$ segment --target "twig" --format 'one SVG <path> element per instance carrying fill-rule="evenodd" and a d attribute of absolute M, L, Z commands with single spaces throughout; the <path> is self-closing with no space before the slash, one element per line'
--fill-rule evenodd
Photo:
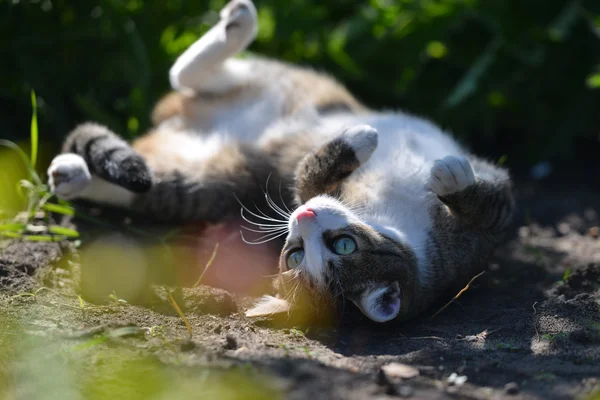
<path fill-rule="evenodd" d="M 219 248 L 219 244 L 218 241 L 215 245 L 213 252 L 210 258 L 203 271 L 196 282 L 191 288 L 195 288 L 199 286 L 205 274 L 213 262 L 216 256 L 218 248 Z"/>
<path fill-rule="evenodd" d="M 535 307 L 537 303 L 537 300 L 532 306 L 532 307 L 534 311 L 533 316 L 534 316 L 534 320 L 533 322 L 536 333 L 536 339 L 539 343 L 539 332 L 537 326 L 537 324 L 535 320 L 535 316 L 537 313 L 537 311 Z"/>
<path fill-rule="evenodd" d="M 456 295 L 447 303 L 430 318 L 433 319 L 439 314 L 443 311 L 451 304 L 459 298 L 464 292 L 468 290 L 470 286 L 474 281 L 485 273 L 485 271 L 482 271 L 482 272 L 473 277 L 463 289 L 459 291 L 457 295 Z"/>
<path fill-rule="evenodd" d="M 426 336 L 422 337 L 410 337 L 407 339 L 416 340 L 429 340 L 427 339 L 434 340 L 438 340 L 443 341 L 444 339 L 440 337 L 434 336 Z"/>
<path fill-rule="evenodd" d="M 183 321 L 189 334 L 190 338 L 191 338 L 193 333 L 192 328 L 188 320 L 185 315 L 180 308 L 169 290 L 166 287 L 165 289 L 167 292 L 168 298 L 170 303 L 176 311 Z"/>

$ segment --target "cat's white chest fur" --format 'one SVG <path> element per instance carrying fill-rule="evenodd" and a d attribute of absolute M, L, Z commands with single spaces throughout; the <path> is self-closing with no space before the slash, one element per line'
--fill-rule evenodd
<path fill-rule="evenodd" d="M 426 120 L 400 113 L 376 113 L 366 116 L 332 116 L 323 120 L 323 129 L 328 132 L 339 132 L 345 127 L 360 124 L 366 124 L 375 128 L 379 134 L 379 144 L 369 160 L 351 175 L 344 184 L 345 201 L 360 205 L 361 213 L 365 220 L 379 231 L 410 245 L 415 251 L 420 266 L 427 265 L 425 247 L 432 224 L 429 212 L 430 205 L 436 200 L 428 188 L 431 167 L 434 160 L 450 155 L 457 156 L 464 156 L 465 152 L 451 137 Z"/>

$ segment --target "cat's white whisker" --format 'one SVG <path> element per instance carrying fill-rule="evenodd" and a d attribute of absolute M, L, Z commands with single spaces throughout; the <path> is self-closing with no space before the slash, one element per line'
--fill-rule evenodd
<path fill-rule="evenodd" d="M 286 231 L 270 233 L 254 241 L 250 241 L 246 240 L 244 236 L 242 231 L 240 231 L 242 238 L 243 241 L 247 244 L 254 245 L 263 244 L 276 239 L 286 234 L 287 233 Z"/>
<path fill-rule="evenodd" d="M 270 173 L 267 179 L 266 185 L 266 189 L 267 190 L 263 191 L 268 205 L 278 214 L 283 217 L 287 219 L 291 216 L 291 211 L 290 213 L 286 213 L 280 206 L 276 204 L 274 200 L 270 197 L 268 193 L 269 189 L 269 183 L 271 175 Z M 280 192 L 280 197 L 281 195 L 281 190 Z"/>
<path fill-rule="evenodd" d="M 267 203 L 276 213 L 284 218 L 288 219 L 290 216 L 281 209 L 269 196 L 267 192 L 264 192 L 265 198 L 267 202 Z"/>
<path fill-rule="evenodd" d="M 287 226 L 277 227 L 268 229 L 264 229 L 258 230 L 247 227 L 243 225 L 241 225 L 241 229 L 242 228 L 249 231 L 259 233 L 269 233 L 276 232 L 280 231 L 287 230 Z"/>
<path fill-rule="evenodd" d="M 282 184 L 280 180 L 279 187 L 279 197 L 281 201 L 281 203 L 289 215 L 290 215 L 293 213 L 288 207 L 286 204 L 285 200 L 283 199 L 282 192 Z"/>
<path fill-rule="evenodd" d="M 247 222 L 252 223 L 256 225 L 258 225 L 258 224 L 248 220 L 244 215 L 244 211 L 248 212 L 251 215 L 259 219 L 280 224 L 284 224 L 283 223 L 287 224 L 287 220 L 280 220 L 272 218 L 266 216 L 262 216 L 253 212 L 243 205 L 237 196 L 234 195 L 235 197 L 239 204 L 240 204 L 241 208 L 240 212 L 243 219 Z"/>

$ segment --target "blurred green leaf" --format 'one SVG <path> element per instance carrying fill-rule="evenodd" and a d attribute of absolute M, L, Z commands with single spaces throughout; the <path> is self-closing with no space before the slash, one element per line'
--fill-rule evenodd
<path fill-rule="evenodd" d="M 596 89 L 600 88 L 600 72 L 591 75 L 587 78 L 586 83 L 587 86 L 592 89 Z"/>
<path fill-rule="evenodd" d="M 53 234 L 56 234 L 65 236 L 69 238 L 77 238 L 81 235 L 75 230 L 60 226 L 52 225 L 48 227 L 48 231 Z"/>
<path fill-rule="evenodd" d="M 0 224 L 0 232 L 9 232 L 7 231 L 14 232 L 20 232 L 24 230 L 26 226 L 26 224 L 22 223 L 9 223 L 7 224 Z"/>
<path fill-rule="evenodd" d="M 69 206 L 63 205 L 54 204 L 50 203 L 45 203 L 42 208 L 43 210 L 59 214 L 64 215 L 72 216 L 76 214 L 73 208 Z"/>
<path fill-rule="evenodd" d="M 439 41 L 432 41 L 427 44 L 426 49 L 427 54 L 432 58 L 439 59 L 443 58 L 447 55 L 448 51 L 448 50 L 444 43 L 443 43 Z"/>
<path fill-rule="evenodd" d="M 36 165 L 37 161 L 38 147 L 38 133 L 37 110 L 37 101 L 35 91 L 32 90 L 31 93 L 32 114 L 31 121 L 31 127 L 30 131 L 31 139 L 31 156 L 30 160 L 32 169 L 35 170 Z"/>

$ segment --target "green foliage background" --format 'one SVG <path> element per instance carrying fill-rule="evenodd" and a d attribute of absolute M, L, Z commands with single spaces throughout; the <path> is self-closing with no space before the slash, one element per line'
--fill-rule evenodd
<path fill-rule="evenodd" d="M 509 161 L 533 162 L 541 159 L 598 157 L 600 125 L 600 1 L 535 0 L 255 0 L 260 14 L 260 34 L 249 50 L 325 70 L 344 81 L 359 98 L 372 107 L 399 108 L 431 118 L 460 137 L 477 150 L 491 156 L 508 155 Z M 30 89 L 34 88 L 39 96 L 40 132 L 51 151 L 56 151 L 63 136 L 77 123 L 91 119 L 103 123 L 128 138 L 140 134 L 149 126 L 149 113 L 155 101 L 168 90 L 168 69 L 177 56 L 214 23 L 225 0 L 0 0 L 0 121 L 3 138 L 25 140 L 29 131 Z"/>

